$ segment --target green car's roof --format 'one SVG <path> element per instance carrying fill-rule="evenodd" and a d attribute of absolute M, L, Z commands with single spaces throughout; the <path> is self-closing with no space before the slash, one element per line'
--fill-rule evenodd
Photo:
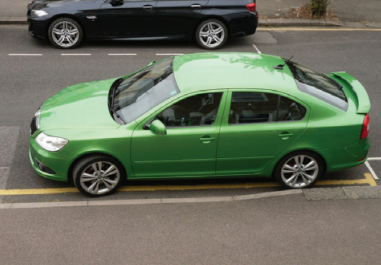
<path fill-rule="evenodd" d="M 225 88 L 255 88 L 277 90 L 291 93 L 298 90 L 293 75 L 286 64 L 283 70 L 277 70 L 272 67 L 285 63 L 281 57 L 275 56 L 252 53 L 200 53 L 198 54 L 191 54 L 176 56 L 173 65 L 176 81 L 181 92 L 186 93 L 197 90 Z"/>

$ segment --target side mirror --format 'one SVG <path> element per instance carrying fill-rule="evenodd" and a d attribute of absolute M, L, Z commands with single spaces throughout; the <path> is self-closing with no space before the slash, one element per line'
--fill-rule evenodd
<path fill-rule="evenodd" d="M 149 129 L 155 134 L 162 135 L 166 135 L 167 133 L 165 125 L 159 120 L 155 119 L 149 126 Z"/>
<path fill-rule="evenodd" d="M 124 4 L 124 0 L 111 0 L 110 2 L 112 6 L 119 6 Z"/>

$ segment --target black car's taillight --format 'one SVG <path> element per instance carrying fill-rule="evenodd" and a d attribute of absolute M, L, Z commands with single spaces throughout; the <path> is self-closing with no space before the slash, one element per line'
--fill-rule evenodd
<path fill-rule="evenodd" d="M 249 3 L 251 4 L 247 4 L 246 6 L 249 11 L 254 12 L 256 11 L 256 3 Z"/>

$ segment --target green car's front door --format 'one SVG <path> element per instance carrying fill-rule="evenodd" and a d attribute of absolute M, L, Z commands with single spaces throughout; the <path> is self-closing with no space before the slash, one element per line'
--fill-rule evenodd
<path fill-rule="evenodd" d="M 221 127 L 221 132 L 217 154 L 217 160 L 216 171 L 217 175 L 241 174 L 246 175 L 254 174 L 262 171 L 292 143 L 304 130 L 307 124 L 308 116 L 307 106 L 305 107 L 298 103 L 293 99 L 272 93 L 262 92 L 230 91 L 228 98 L 228 104 Z"/>
<path fill-rule="evenodd" d="M 139 125 L 135 130 L 132 137 L 131 153 L 131 157 L 134 174 L 134 178 L 169 178 L 173 176 L 180 177 L 191 177 L 215 175 L 216 159 L 216 153 L 219 136 L 225 98 L 222 91 L 214 93 L 207 93 L 189 96 L 173 104 L 164 110 L 151 117 L 161 121 L 166 127 L 167 131 L 167 135 L 161 135 L 155 134 L 150 130 Z"/>

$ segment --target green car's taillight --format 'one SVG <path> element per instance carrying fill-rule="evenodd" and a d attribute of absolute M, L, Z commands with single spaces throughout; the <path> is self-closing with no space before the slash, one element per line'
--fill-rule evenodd
<path fill-rule="evenodd" d="M 368 135 L 369 131 L 370 121 L 369 114 L 366 114 L 364 120 L 362 128 L 360 140 L 366 138 Z"/>

